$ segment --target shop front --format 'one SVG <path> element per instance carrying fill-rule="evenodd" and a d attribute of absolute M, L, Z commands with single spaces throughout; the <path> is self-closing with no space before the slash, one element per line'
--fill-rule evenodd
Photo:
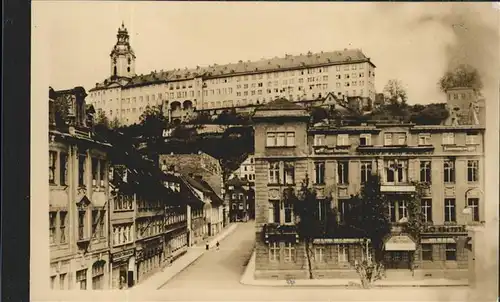
<path fill-rule="evenodd" d="M 387 269 L 412 269 L 413 258 L 416 250 L 416 244 L 413 239 L 406 235 L 393 235 L 387 239 L 384 245 L 384 264 Z"/>
<path fill-rule="evenodd" d="M 123 251 L 112 253 L 112 289 L 126 289 L 132 287 L 135 283 L 135 249 L 129 249 Z"/>
<path fill-rule="evenodd" d="M 164 247 L 163 246 L 163 237 L 157 237 L 150 240 L 143 241 L 141 245 L 137 247 L 136 253 L 137 275 L 137 282 L 142 281 L 155 272 L 161 267 L 161 263 L 163 260 Z"/>

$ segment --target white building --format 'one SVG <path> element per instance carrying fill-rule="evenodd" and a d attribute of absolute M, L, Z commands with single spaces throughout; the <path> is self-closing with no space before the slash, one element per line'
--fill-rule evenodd
<path fill-rule="evenodd" d="M 139 122 L 139 117 L 147 106 L 162 105 L 164 110 L 171 118 L 183 120 L 198 110 L 229 108 L 242 108 L 246 106 L 266 103 L 279 97 L 284 97 L 292 101 L 322 97 L 333 91 L 336 96 L 357 96 L 371 100 L 375 100 L 375 66 L 367 56 L 359 49 L 346 49 L 339 51 L 301 54 L 254 61 L 242 61 L 221 65 L 215 64 L 211 66 L 157 71 L 144 75 L 135 74 L 135 55 L 131 47 L 127 30 L 123 25 L 118 31 L 117 42 L 110 55 L 111 65 L 110 76 L 90 89 L 89 100 L 97 110 L 103 110 L 110 120 L 117 119 L 122 124 L 131 124 Z"/>
<path fill-rule="evenodd" d="M 253 155 L 249 155 L 242 163 L 238 169 L 233 172 L 234 175 L 239 177 L 240 179 L 244 179 L 254 183 L 255 179 L 254 157 Z"/>

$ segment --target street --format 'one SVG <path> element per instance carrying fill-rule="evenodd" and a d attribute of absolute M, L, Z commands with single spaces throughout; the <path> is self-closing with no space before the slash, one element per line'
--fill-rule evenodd
<path fill-rule="evenodd" d="M 254 243 L 255 229 L 253 221 L 245 223 L 240 223 L 237 229 L 220 243 L 220 251 L 215 248 L 207 252 L 196 261 L 172 279 L 159 290 L 158 294 L 165 290 L 169 295 L 161 295 L 162 299 L 172 300 L 234 301 L 238 300 L 269 301 L 275 300 L 298 301 L 326 300 L 345 301 L 361 301 L 365 300 L 378 301 L 468 301 L 468 289 L 452 287 L 444 288 L 377 288 L 368 290 L 322 287 L 281 287 L 251 286 L 243 285 L 239 282 L 251 255 Z"/>

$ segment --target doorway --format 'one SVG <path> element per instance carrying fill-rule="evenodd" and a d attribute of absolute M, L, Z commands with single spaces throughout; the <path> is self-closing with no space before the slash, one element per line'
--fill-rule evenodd
<path fill-rule="evenodd" d="M 411 254 L 414 252 L 406 251 L 386 251 L 384 255 L 385 265 L 387 269 L 410 269 L 410 260 Z"/>

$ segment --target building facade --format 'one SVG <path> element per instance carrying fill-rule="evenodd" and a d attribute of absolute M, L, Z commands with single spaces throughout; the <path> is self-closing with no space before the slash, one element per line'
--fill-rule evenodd
<path fill-rule="evenodd" d="M 92 129 L 91 119 L 87 115 L 85 102 L 86 92 L 81 86 L 73 89 L 56 91 L 49 89 L 49 219 L 50 270 L 50 289 L 68 290 L 73 289 L 87 289 L 100 290 L 109 288 L 109 275 L 108 196 L 108 153 L 110 145 L 96 137 Z"/>
<path fill-rule="evenodd" d="M 375 101 L 375 66 L 367 56 L 359 49 L 346 49 L 338 51 L 302 54 L 251 61 L 201 67 L 156 71 L 143 75 L 135 74 L 135 55 L 130 45 L 129 33 L 123 25 L 118 31 L 117 41 L 110 55 L 111 72 L 109 77 L 89 90 L 90 102 L 98 111 L 102 110 L 110 120 L 117 119 L 122 125 L 129 125 L 138 122 L 140 116 L 147 106 L 162 106 L 166 114 L 172 119 L 184 120 L 189 118 L 197 111 L 210 109 L 235 108 L 245 111 L 247 107 L 266 103 L 282 96 L 293 101 L 320 98 L 329 92 L 333 92 L 338 96 L 357 96 Z"/>
<path fill-rule="evenodd" d="M 237 170 L 233 172 L 233 174 L 241 179 L 247 180 L 250 182 L 254 182 L 255 180 L 254 160 L 254 156 L 253 155 L 249 155 L 243 162 Z"/>
<path fill-rule="evenodd" d="M 285 100 L 278 100 L 258 109 L 255 114 L 256 232 L 256 278 L 308 278 L 307 263 L 303 245 L 296 232 L 293 205 L 281 199 L 284 187 L 296 188 L 306 176 L 317 193 L 319 213 L 337 209 L 339 223 L 348 212 L 351 195 L 357 195 L 370 174 L 378 174 L 381 179 L 381 190 L 388 200 L 388 216 L 393 226 L 391 234 L 385 240 L 384 263 L 389 275 L 401 272 L 421 278 L 434 277 L 467 277 L 468 251 L 465 244 L 467 236 L 466 224 L 480 224 L 484 216 L 484 127 L 481 123 L 471 124 L 435 125 L 393 124 L 377 122 L 368 122 L 351 125 L 340 125 L 328 122 L 309 126 L 307 113 L 300 107 Z M 370 249 L 363 247 L 361 238 L 347 238 L 325 239 L 319 237 L 313 241 L 311 270 L 315 278 L 357 277 L 353 263 L 372 257 Z M 422 191 L 421 209 L 424 217 L 424 223 L 419 242 L 403 232 L 408 216 L 408 201 L 417 194 L 417 189 Z M 424 189 L 415 184 L 425 184 Z"/>
<path fill-rule="evenodd" d="M 241 179 L 237 177 L 234 177 L 226 182 L 226 192 L 225 196 L 229 201 L 229 217 L 231 222 L 246 221 L 250 220 L 255 218 L 255 192 L 252 183 L 245 179 Z"/>

